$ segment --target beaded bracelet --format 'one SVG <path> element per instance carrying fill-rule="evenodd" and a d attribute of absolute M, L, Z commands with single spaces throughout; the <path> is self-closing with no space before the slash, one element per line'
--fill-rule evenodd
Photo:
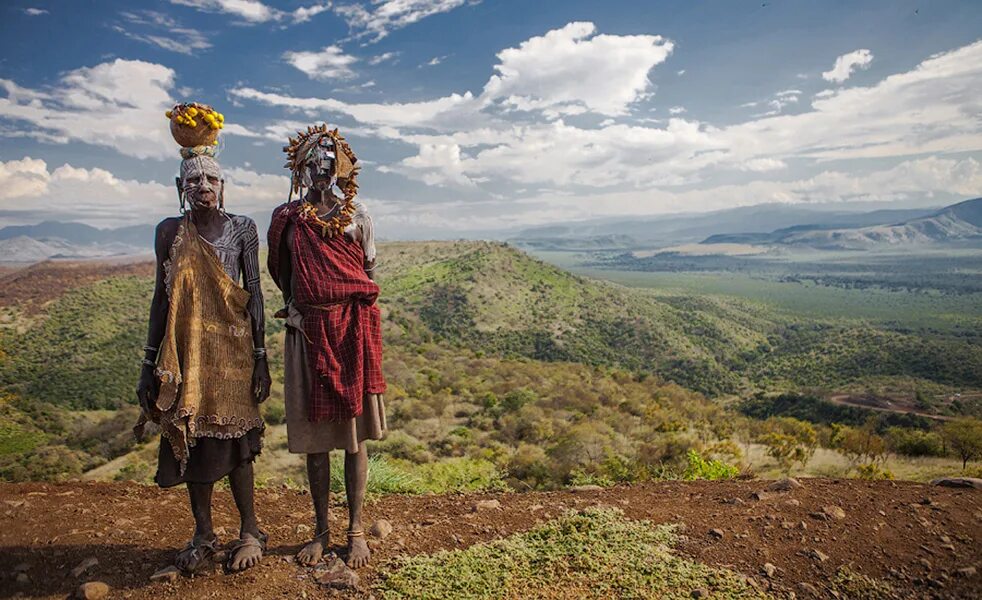
<path fill-rule="evenodd" d="M 266 357 L 267 353 L 266 348 L 262 347 L 258 347 L 253 349 L 253 354 L 254 360 L 258 360 Z"/>

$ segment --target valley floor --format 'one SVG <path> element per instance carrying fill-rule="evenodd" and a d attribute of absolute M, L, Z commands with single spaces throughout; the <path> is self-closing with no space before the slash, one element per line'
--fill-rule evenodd
<path fill-rule="evenodd" d="M 192 526 L 184 489 L 164 490 L 131 483 L 0 484 L 0 597 L 63 598 L 85 580 L 101 580 L 112 586 L 112 598 L 366 598 L 379 595 L 384 572 L 400 557 L 464 548 L 524 532 L 565 513 L 603 505 L 621 510 L 627 519 L 681 524 L 683 536 L 676 553 L 693 562 L 731 569 L 753 579 L 760 592 L 779 597 L 828 597 L 885 598 L 982 598 L 982 552 L 982 490 L 941 488 L 907 482 L 805 479 L 802 487 L 784 492 L 764 492 L 767 481 L 665 482 L 574 491 L 426 496 L 383 496 L 369 503 L 366 520 L 387 519 L 395 530 L 383 540 L 373 540 L 374 564 L 361 570 L 360 592 L 336 592 L 321 587 L 290 559 L 310 533 L 312 513 L 307 492 L 283 488 L 259 489 L 256 496 L 263 528 L 271 535 L 268 555 L 259 567 L 237 576 L 214 573 L 169 583 L 151 583 L 148 576 L 171 561 L 174 551 L 188 540 Z M 237 525 L 230 495 L 222 490 L 216 494 L 216 526 L 224 527 L 223 543 L 232 539 Z M 345 507 L 337 506 L 330 529 L 335 543 L 344 539 Z M 561 579 L 551 589 L 550 598 L 582 597 L 583 589 L 565 591 Z M 78 578 L 71 575 L 72 569 L 91 556 L 99 563 Z M 694 589 L 675 589 L 668 597 L 688 598 Z M 478 501 L 496 499 L 501 507 L 478 508 Z M 767 562 L 776 568 L 770 578 L 762 572 Z M 703 591 L 717 597 L 710 579 Z"/>

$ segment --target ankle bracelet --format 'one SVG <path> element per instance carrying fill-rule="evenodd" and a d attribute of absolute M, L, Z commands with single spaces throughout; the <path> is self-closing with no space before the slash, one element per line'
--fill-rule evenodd
<path fill-rule="evenodd" d="M 349 537 L 363 537 L 365 534 L 364 530 L 357 530 L 353 531 L 349 530 L 347 533 L 348 538 Z"/>

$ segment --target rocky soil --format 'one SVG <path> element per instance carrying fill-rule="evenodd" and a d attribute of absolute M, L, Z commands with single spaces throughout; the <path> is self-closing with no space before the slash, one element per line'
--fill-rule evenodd
<path fill-rule="evenodd" d="M 802 480 L 800 487 L 761 481 L 715 482 L 669 482 L 542 493 L 423 496 L 387 496 L 371 501 L 366 510 L 374 554 L 372 565 L 359 570 L 357 588 L 340 591 L 321 584 L 328 567 L 315 570 L 298 567 L 291 558 L 311 533 L 312 511 L 305 490 L 263 489 L 256 492 L 262 526 L 270 535 L 268 554 L 260 566 L 241 574 L 226 575 L 218 568 L 192 579 L 177 575 L 150 577 L 170 564 L 175 551 L 189 539 L 192 523 L 183 489 L 164 490 L 129 483 L 0 484 L 0 597 L 65 598 L 87 582 L 103 582 L 108 588 L 90 585 L 85 592 L 115 598 L 369 598 L 385 564 L 398 556 L 462 548 L 526 530 L 566 511 L 600 505 L 620 508 L 628 518 L 684 524 L 686 537 L 678 551 L 696 560 L 741 572 L 778 597 L 833 597 L 828 584 L 841 568 L 891 584 L 903 598 L 982 598 L 982 490 L 944 488 L 904 482 L 868 482 L 852 480 Z M 237 532 L 236 512 L 228 491 L 216 493 L 215 519 L 222 542 L 231 541 Z M 331 527 L 335 552 L 343 555 L 345 508 L 337 505 Z"/>

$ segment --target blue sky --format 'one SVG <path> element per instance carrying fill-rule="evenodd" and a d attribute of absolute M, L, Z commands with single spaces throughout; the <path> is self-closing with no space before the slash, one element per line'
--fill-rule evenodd
<path fill-rule="evenodd" d="M 155 2 L 39 2 L 5 2 L 0 39 L 0 225 L 74 219 L 104 227 L 153 222 L 177 210 L 173 181 L 180 159 L 162 113 L 175 102 L 191 99 L 215 105 L 227 116 L 221 160 L 226 171 L 230 211 L 263 214 L 284 200 L 289 188 L 281 148 L 293 127 L 324 122 L 340 127 L 363 163 L 361 195 L 387 238 L 469 235 L 478 231 L 585 219 L 713 210 L 769 202 L 881 206 L 937 206 L 981 194 L 982 172 L 982 2 L 683 1 L 661 2 L 535 2 L 443 0 L 314 1 L 178 0 Z"/>

